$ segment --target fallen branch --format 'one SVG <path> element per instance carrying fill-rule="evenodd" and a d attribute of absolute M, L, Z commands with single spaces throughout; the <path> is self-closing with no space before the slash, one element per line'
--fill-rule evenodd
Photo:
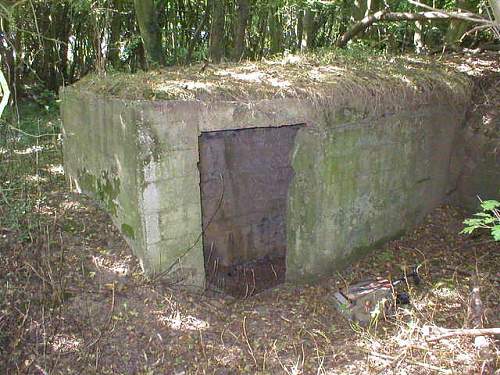
<path fill-rule="evenodd" d="M 492 31 L 497 39 L 500 39 L 500 1 L 496 0 L 489 0 L 490 7 L 493 13 L 493 17 L 489 10 L 487 4 L 484 8 L 490 20 L 493 24 L 489 24 L 487 23 L 483 25 L 475 27 L 470 31 L 466 33 L 462 36 L 460 40 L 461 40 L 467 35 L 473 32 L 483 29 L 487 28 L 491 28 Z M 435 11 L 439 9 L 427 5 L 415 0 L 408 0 L 410 4 L 429 10 Z M 460 19 L 468 21 L 476 22 L 476 17 L 470 19 L 466 16 Z M 468 12 L 462 9 L 457 9 L 459 14 L 467 14 Z M 452 12 L 456 14 L 458 12 Z"/>
<path fill-rule="evenodd" d="M 446 338 L 457 336 L 480 336 L 484 335 L 487 336 L 496 335 L 500 335 L 500 328 L 494 328 L 472 329 L 448 329 L 437 327 L 428 327 L 430 332 L 426 335 L 429 335 L 432 330 L 433 336 L 427 336 L 426 341 L 430 342 L 434 342 Z M 424 332 L 424 336 L 427 334 Z"/>
<path fill-rule="evenodd" d="M 466 20 L 490 26 L 495 26 L 495 23 L 487 19 L 481 17 L 474 13 L 464 12 L 446 12 L 438 10 L 412 13 L 413 12 L 388 12 L 386 9 L 367 16 L 355 24 L 339 38 L 336 44 L 340 49 L 347 45 L 348 41 L 372 25 L 376 22 L 408 21 L 444 20 L 457 19 Z"/>

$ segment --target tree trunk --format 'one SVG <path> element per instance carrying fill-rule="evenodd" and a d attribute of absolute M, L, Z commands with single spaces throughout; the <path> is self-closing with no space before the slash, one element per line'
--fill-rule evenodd
<path fill-rule="evenodd" d="M 358 21 L 362 19 L 366 16 L 367 4 L 366 0 L 354 0 L 353 3 L 353 7 L 351 13 L 351 21 Z"/>
<path fill-rule="evenodd" d="M 420 54 L 423 52 L 424 48 L 423 37 L 422 39 L 423 23 L 420 21 L 416 21 L 415 24 L 415 29 L 414 36 L 413 40 L 415 48 L 415 53 Z"/>
<path fill-rule="evenodd" d="M 456 19 L 451 21 L 447 32 L 445 36 L 445 44 L 448 46 L 455 46 L 460 40 L 462 36 L 467 30 L 470 26 L 471 23 L 463 20 Z M 457 0 L 457 7 L 461 9 L 472 10 L 476 8 L 471 5 L 469 1 L 465 0 Z"/>
<path fill-rule="evenodd" d="M 11 38 L 15 35 L 10 29 L 9 20 L 5 19 L 4 21 L 0 23 L 0 31 L 3 35 L 2 43 L 0 43 L 0 69 L 3 69 L 5 72 L 5 78 L 10 89 L 10 91 L 15 92 L 16 83 L 17 79 L 16 74 L 16 60 L 15 56 L 18 56 L 18 54 L 15 50 L 14 42 Z"/>
<path fill-rule="evenodd" d="M 258 13 L 256 18 L 259 20 L 258 25 L 258 32 L 256 33 L 257 37 L 255 43 L 255 50 L 253 58 L 257 59 L 261 59 L 263 57 L 265 48 L 266 38 L 267 23 L 268 19 L 267 15 L 267 11 L 263 6 Z"/>
<path fill-rule="evenodd" d="M 224 0 L 211 0 L 212 6 L 211 12 L 212 16 L 210 33 L 209 52 L 210 57 L 213 62 L 217 63 L 221 61 L 224 55 L 224 23 L 225 19 L 224 4 Z"/>
<path fill-rule="evenodd" d="M 54 44 L 54 48 L 57 49 L 58 59 L 58 71 L 60 78 L 59 84 L 66 84 L 68 77 L 68 48 L 69 38 L 71 34 L 72 24 L 71 20 L 69 16 L 69 10 L 67 4 L 61 3 L 57 18 L 56 33 L 59 43 Z"/>
<path fill-rule="evenodd" d="M 107 59 L 115 69 L 119 68 L 121 64 L 119 59 L 120 47 L 120 39 L 122 27 L 122 0 L 113 0 L 112 7 L 113 5 L 113 11 L 110 29 L 110 33 Z"/>
<path fill-rule="evenodd" d="M 281 25 L 278 13 L 278 8 L 275 6 L 271 6 L 269 9 L 269 13 L 268 15 L 269 19 L 268 24 L 269 22 L 269 30 L 271 46 L 270 50 L 271 54 L 275 54 L 281 52 L 282 40 L 282 32 Z"/>
<path fill-rule="evenodd" d="M 158 66 L 164 64 L 164 59 L 161 40 L 161 35 L 158 23 L 157 12 L 155 7 L 154 0 L 134 0 L 136 16 L 145 49 L 148 66 Z"/>
<path fill-rule="evenodd" d="M 296 44 L 297 44 L 296 48 L 301 51 L 303 38 L 304 20 L 304 12 L 303 10 L 299 10 L 297 18 L 296 31 L 297 38 L 296 39 Z"/>
<path fill-rule="evenodd" d="M 247 25 L 249 18 L 249 0 L 237 0 L 237 4 L 238 8 L 237 13 L 237 22 L 235 30 L 235 36 L 234 47 L 232 56 L 234 60 L 238 61 L 242 58 L 244 54 L 245 44 L 246 31 Z"/>
<path fill-rule="evenodd" d="M 303 26 L 304 30 L 301 45 L 301 50 L 304 51 L 314 48 L 316 36 L 315 33 L 316 29 L 315 24 L 314 14 L 310 8 L 306 8 L 303 21 Z"/>
<path fill-rule="evenodd" d="M 489 3 L 492 9 L 493 13 L 495 19 L 494 20 L 497 25 L 500 26 L 500 1 L 498 0 L 489 0 Z"/>
<path fill-rule="evenodd" d="M 189 43 L 188 50 L 186 58 L 186 62 L 189 63 L 191 62 L 192 56 L 194 49 L 200 38 L 201 32 L 207 21 L 208 17 L 208 12 L 204 12 L 202 19 L 196 29 Z"/>
<path fill-rule="evenodd" d="M 9 101 L 10 95 L 10 91 L 9 86 L 2 71 L 0 70 L 0 92 L 2 96 L 0 103 L 0 119 Z"/>

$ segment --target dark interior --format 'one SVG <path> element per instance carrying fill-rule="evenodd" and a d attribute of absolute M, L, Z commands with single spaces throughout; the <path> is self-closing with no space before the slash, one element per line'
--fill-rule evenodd
<path fill-rule="evenodd" d="M 202 133 L 199 139 L 202 215 L 204 232 L 203 243 L 206 276 L 209 287 L 216 288 L 236 297 L 246 297 L 283 282 L 285 278 L 286 264 L 286 217 L 288 188 L 293 176 L 293 170 L 291 166 L 291 155 L 296 134 L 301 125 L 273 128 L 260 128 L 220 131 Z"/>

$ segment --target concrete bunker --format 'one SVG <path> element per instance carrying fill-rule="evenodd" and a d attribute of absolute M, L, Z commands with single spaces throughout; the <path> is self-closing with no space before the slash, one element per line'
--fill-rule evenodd
<path fill-rule="evenodd" d="M 208 283 L 235 295 L 244 296 L 284 281 L 305 282 L 330 274 L 379 244 L 402 233 L 417 223 L 432 209 L 443 202 L 456 185 L 458 173 L 450 167 L 454 143 L 464 118 L 470 95 L 470 82 L 462 76 L 436 67 L 423 70 L 420 62 L 391 77 L 373 71 L 365 81 L 357 70 L 332 66 L 282 64 L 222 66 L 203 74 L 195 68 L 152 73 L 148 80 L 141 76 L 90 77 L 61 91 L 64 135 L 64 161 L 67 177 L 77 189 L 92 195 L 106 208 L 148 274 L 161 274 L 176 282 L 203 287 Z M 140 89 L 128 87 L 134 79 L 145 86 Z"/>

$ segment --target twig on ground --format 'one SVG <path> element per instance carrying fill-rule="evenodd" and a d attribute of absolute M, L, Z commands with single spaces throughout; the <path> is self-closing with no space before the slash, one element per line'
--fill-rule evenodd
<path fill-rule="evenodd" d="M 19 128 L 5 122 L 6 124 L 10 129 L 20 133 L 26 136 L 31 138 L 38 139 L 45 137 L 57 137 L 61 135 L 57 133 L 51 133 L 37 134 L 39 135 L 29 133 Z"/>
<path fill-rule="evenodd" d="M 61 355 L 67 355 L 90 349 L 98 343 L 104 335 L 105 331 L 111 331 L 110 327 L 112 319 L 115 306 L 115 288 L 113 283 L 112 291 L 111 304 L 109 313 L 108 318 L 104 327 L 99 332 L 98 336 L 91 342 L 83 347 L 82 349 L 69 351 L 67 352 L 61 353 Z"/>
<path fill-rule="evenodd" d="M 381 374 L 389 368 L 393 369 L 395 365 L 402 360 L 403 360 L 406 355 L 406 351 L 403 351 L 403 352 L 399 354 L 392 360 L 391 360 L 378 371 L 377 374 Z"/>
<path fill-rule="evenodd" d="M 200 345 L 202 352 L 203 356 L 207 361 L 207 357 L 205 347 L 203 340 L 203 335 L 201 330 L 198 330 L 200 339 Z"/>
<path fill-rule="evenodd" d="M 446 266 L 442 269 L 445 270 L 450 271 L 456 273 L 460 275 L 469 277 L 473 276 L 473 273 L 463 270 L 456 268 Z M 500 282 L 500 278 L 493 276 L 483 276 L 484 278 L 492 282 Z"/>
<path fill-rule="evenodd" d="M 258 367 L 257 361 L 255 357 L 254 352 L 248 338 L 246 330 L 246 316 L 244 316 L 242 325 L 244 338 L 249 349 L 249 352 L 253 360 L 256 367 L 257 369 Z"/>
<path fill-rule="evenodd" d="M 426 341 L 430 342 L 434 342 L 446 338 L 457 336 L 479 336 L 483 335 L 487 336 L 496 335 L 500 335 L 500 328 L 494 328 L 472 329 L 449 329 L 438 327 L 434 327 L 424 326 L 423 330 L 426 337 Z M 430 333 L 434 331 L 436 333 Z"/>
<path fill-rule="evenodd" d="M 411 364 L 425 368 L 431 370 L 447 374 L 452 374 L 451 370 L 445 369 L 425 363 L 408 359 L 405 359 L 405 361 Z M 375 352 L 367 352 L 367 354 L 381 358 L 389 360 L 394 361 L 398 358 L 396 357 L 395 357 Z"/>

